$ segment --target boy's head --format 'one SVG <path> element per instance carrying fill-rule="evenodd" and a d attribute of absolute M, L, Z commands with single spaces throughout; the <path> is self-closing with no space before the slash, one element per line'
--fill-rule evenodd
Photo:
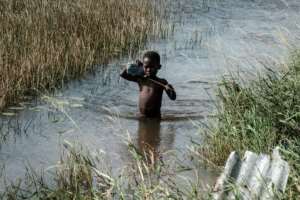
<path fill-rule="evenodd" d="M 146 76 L 155 76 L 160 68 L 161 68 L 160 61 L 160 56 L 157 52 L 153 51 L 147 51 L 143 56 L 143 64 L 144 72 Z"/>

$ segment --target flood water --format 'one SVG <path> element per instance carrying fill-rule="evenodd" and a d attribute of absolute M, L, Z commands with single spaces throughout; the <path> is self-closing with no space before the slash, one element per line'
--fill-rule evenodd
<path fill-rule="evenodd" d="M 130 60 L 125 58 L 111 62 L 109 66 L 97 68 L 95 73 L 86 75 L 82 80 L 73 81 L 64 88 L 54 94 L 36 101 L 31 101 L 9 109 L 4 112 L 12 112 L 16 110 L 17 116 L 1 116 L 0 121 L 0 163 L 5 165 L 5 175 L 8 179 L 13 180 L 24 175 L 26 166 L 30 165 L 37 170 L 53 165 L 58 161 L 62 151 L 62 145 L 64 141 L 76 142 L 86 147 L 92 152 L 105 152 L 112 168 L 116 171 L 132 161 L 125 141 L 130 140 L 138 149 L 143 150 L 146 142 L 160 154 L 163 158 L 168 156 L 168 152 L 174 152 L 181 157 L 191 144 L 191 138 L 201 144 L 201 128 L 195 124 L 209 120 L 209 116 L 215 109 L 215 95 L 214 90 L 216 83 L 225 74 L 236 72 L 243 77 L 250 77 L 258 71 L 263 70 L 265 65 L 276 68 L 275 64 L 286 62 L 290 49 L 299 44 L 300 36 L 300 0 L 220 0 L 216 1 L 202 0 L 184 0 L 173 3 L 171 11 L 177 14 L 172 18 L 175 25 L 174 34 L 167 39 L 152 41 L 141 52 L 148 49 L 155 49 L 161 54 L 162 66 L 158 76 L 165 78 L 173 85 L 177 92 L 178 99 L 172 102 L 165 94 L 163 100 L 161 121 L 140 121 L 135 117 L 137 112 L 138 88 L 136 84 L 120 79 L 119 74 L 122 65 Z M 201 175 L 205 182 L 212 183 L 216 175 L 203 169 Z M 19 112 L 19 106 L 26 108 Z"/>

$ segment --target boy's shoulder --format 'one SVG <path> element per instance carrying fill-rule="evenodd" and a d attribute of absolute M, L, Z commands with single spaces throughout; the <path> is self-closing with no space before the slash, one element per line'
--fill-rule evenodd
<path fill-rule="evenodd" d="M 166 79 L 162 78 L 156 77 L 156 80 L 163 84 L 168 84 L 168 81 Z"/>

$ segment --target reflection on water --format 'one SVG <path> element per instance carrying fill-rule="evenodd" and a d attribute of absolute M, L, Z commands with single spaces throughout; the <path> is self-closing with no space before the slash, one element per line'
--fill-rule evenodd
<path fill-rule="evenodd" d="M 139 118 L 138 129 L 138 148 L 140 152 L 140 153 L 144 154 L 147 161 L 154 165 L 158 159 L 162 160 L 163 154 L 167 151 L 171 149 L 174 141 L 175 134 L 174 129 L 170 128 L 167 129 L 166 132 L 162 133 L 161 126 L 161 121 L 160 119 L 150 118 L 141 118 L 140 120 Z M 168 139 L 163 141 L 165 143 L 161 143 L 161 134 L 167 135 Z"/>
<path fill-rule="evenodd" d="M 145 118 L 139 120 L 138 129 L 138 145 L 140 153 L 144 154 L 148 162 L 155 163 L 157 159 L 160 155 L 159 149 L 160 141 L 160 132 L 161 128 L 160 123 L 160 119 L 151 118 L 147 119 Z"/>

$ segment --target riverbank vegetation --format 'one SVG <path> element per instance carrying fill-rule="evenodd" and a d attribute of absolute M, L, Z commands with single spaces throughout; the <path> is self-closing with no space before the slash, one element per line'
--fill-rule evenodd
<path fill-rule="evenodd" d="M 263 75 L 249 85 L 245 86 L 240 85 L 234 79 L 228 80 L 224 80 L 219 90 L 218 95 L 221 106 L 217 114 L 218 121 L 208 132 L 204 147 L 199 147 L 201 155 L 208 159 L 213 163 L 220 166 L 224 164 L 231 151 L 237 151 L 242 154 L 247 150 L 257 152 L 270 153 L 275 146 L 280 146 L 282 155 L 289 163 L 291 170 L 286 193 L 286 199 L 300 199 L 300 91 L 300 52 L 296 52 L 292 57 L 292 62 L 280 72 L 275 72 L 269 69 L 266 75 Z"/>
<path fill-rule="evenodd" d="M 0 0 L 0 109 L 9 104 L 13 104 L 22 98 L 24 94 L 32 94 L 39 90 L 52 89 L 62 85 L 67 80 L 80 76 L 97 64 L 104 64 L 110 59 L 124 53 L 132 53 L 142 46 L 148 38 L 155 35 L 165 33 L 162 29 L 163 20 L 161 11 L 164 7 L 163 1 L 138 0 L 58 0 L 54 1 L 42 0 Z"/>
<path fill-rule="evenodd" d="M 0 194 L 0 198 L 5 199 L 63 199 L 67 200 L 106 199 L 138 199 L 142 200 L 169 199 L 205 199 L 209 198 L 208 193 L 202 191 L 200 183 L 200 178 L 194 176 L 194 182 L 189 182 L 188 179 L 177 177 L 179 173 L 190 169 L 185 167 L 174 159 L 170 162 L 164 162 L 154 159 L 153 152 L 149 151 L 147 155 L 137 150 L 133 144 L 129 143 L 128 150 L 131 154 L 132 158 L 132 163 L 123 168 L 120 175 L 115 176 L 101 155 L 92 155 L 79 146 L 66 142 L 64 146 L 66 149 L 65 154 L 57 165 L 48 168 L 47 176 L 37 173 L 28 167 L 26 178 L 14 183 L 8 183 Z M 186 185 L 177 185 L 181 182 Z M 49 177 L 49 171 L 52 172 Z"/>
<path fill-rule="evenodd" d="M 284 199 L 298 199 L 300 194 L 300 147 L 299 131 L 300 113 L 300 55 L 297 51 L 288 67 L 279 72 L 268 69 L 267 74 L 261 76 L 255 81 L 243 86 L 233 79 L 223 81 L 219 88 L 218 96 L 220 108 L 217 114 L 217 123 L 209 130 L 204 144 L 198 146 L 197 152 L 209 162 L 222 167 L 231 151 L 237 151 L 241 153 L 247 150 L 257 152 L 270 153 L 275 146 L 280 146 L 282 155 L 289 163 L 291 170 Z M 7 183 L 0 197 L 8 199 L 211 199 L 211 189 L 202 187 L 200 177 L 194 176 L 192 180 L 185 177 L 179 180 L 181 171 L 198 169 L 189 165 L 185 166 L 175 158 L 171 161 L 155 160 L 154 152 L 149 151 L 146 156 L 135 147 L 132 143 L 128 142 L 128 149 L 132 157 L 132 162 L 121 171 L 121 175 L 115 176 L 105 161 L 73 146 L 69 143 L 64 143 L 67 151 L 58 164 L 49 168 L 50 176 L 46 176 L 38 174 L 29 168 L 26 178 L 14 183 Z M 194 161 L 204 161 L 196 155 L 192 154 Z"/>

